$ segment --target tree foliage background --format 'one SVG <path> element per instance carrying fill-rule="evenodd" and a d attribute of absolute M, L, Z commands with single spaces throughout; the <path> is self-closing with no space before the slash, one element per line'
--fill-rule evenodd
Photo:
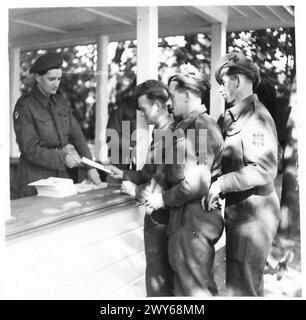
<path fill-rule="evenodd" d="M 249 56 L 259 65 L 264 84 L 272 90 L 275 97 L 284 104 L 288 102 L 290 95 L 291 85 L 295 76 L 295 28 L 281 28 L 239 32 L 231 32 L 227 34 L 227 51 L 242 51 Z M 88 45 L 42 50 L 22 52 L 21 81 L 21 88 L 22 92 L 29 90 L 33 81 L 28 71 L 30 67 L 37 57 L 49 51 L 62 52 L 65 59 L 63 79 L 61 84 L 63 91 L 68 97 L 72 107 L 85 135 L 88 140 L 94 140 L 95 97 L 96 81 L 95 76 L 97 55 L 96 43 Z M 210 77 L 210 63 L 211 39 L 209 34 L 197 34 L 185 36 L 169 37 L 159 39 L 159 78 L 166 83 L 170 75 L 174 73 L 177 67 L 183 63 L 189 62 L 207 75 L 208 84 Z M 114 108 L 127 108 L 126 102 L 136 81 L 136 56 L 137 42 L 129 40 L 117 43 L 109 64 L 109 81 L 108 85 L 109 103 L 109 112 Z M 274 118 L 277 117 L 277 111 L 273 110 L 274 106 L 270 110 Z M 209 95 L 203 100 L 209 109 Z"/>
<path fill-rule="evenodd" d="M 297 163 L 297 142 L 294 122 L 290 116 L 291 112 L 290 95 L 295 78 L 295 28 L 278 28 L 227 33 L 227 51 L 242 51 L 256 62 L 260 68 L 262 79 L 261 84 L 257 90 L 260 100 L 264 103 L 274 118 L 277 128 L 279 141 L 284 151 L 280 169 L 285 182 L 282 183 L 283 191 L 280 195 L 282 201 L 284 228 L 291 226 L 298 227 L 299 213 Z M 48 50 L 62 52 L 64 57 L 63 79 L 61 84 L 63 91 L 68 97 L 74 113 L 80 124 L 86 138 L 90 141 L 94 141 L 95 119 L 96 66 L 97 54 L 96 43 L 87 45 L 59 48 Z M 129 40 L 112 44 L 113 54 L 109 62 L 109 75 L 108 90 L 105 94 L 109 94 L 109 113 L 111 122 L 117 117 L 121 119 L 135 119 L 136 115 L 135 107 L 129 103 L 132 90 L 136 82 L 137 55 L 136 57 L 137 42 Z M 205 74 L 210 80 L 211 48 L 211 37 L 207 33 L 183 36 L 169 37 L 159 39 L 159 78 L 165 83 L 181 64 L 189 62 Z M 33 80 L 29 74 L 29 68 L 38 56 L 47 52 L 46 50 L 22 52 L 21 61 L 21 88 L 22 92 L 30 90 Z M 209 94 L 203 100 L 209 110 Z"/>

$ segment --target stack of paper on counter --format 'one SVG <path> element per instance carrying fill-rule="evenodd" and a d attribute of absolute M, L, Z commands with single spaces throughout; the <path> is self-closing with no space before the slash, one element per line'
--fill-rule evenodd
<path fill-rule="evenodd" d="M 64 178 L 52 177 L 48 177 L 50 178 L 38 180 L 28 184 L 28 185 L 37 187 L 36 188 L 38 193 L 38 196 L 57 197 L 64 197 L 72 195 L 77 194 L 77 189 L 75 185 L 74 184 L 72 179 Z"/>

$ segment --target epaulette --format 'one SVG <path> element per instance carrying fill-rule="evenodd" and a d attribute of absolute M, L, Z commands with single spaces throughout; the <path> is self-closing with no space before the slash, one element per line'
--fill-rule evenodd
<path fill-rule="evenodd" d="M 201 128 L 203 128 L 203 123 L 205 128 L 206 126 L 207 128 L 207 123 L 208 117 L 204 116 L 206 115 L 206 112 L 203 112 L 199 114 L 195 120 L 195 125 L 196 129 Z"/>
<path fill-rule="evenodd" d="M 16 105 L 21 103 L 25 101 L 25 99 L 26 101 L 28 97 L 31 96 L 31 91 L 30 91 L 23 93 L 18 99 L 16 103 Z"/>

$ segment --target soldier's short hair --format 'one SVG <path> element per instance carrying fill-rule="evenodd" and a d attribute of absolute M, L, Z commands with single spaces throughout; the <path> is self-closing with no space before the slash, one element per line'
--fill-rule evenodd
<path fill-rule="evenodd" d="M 146 95 L 148 99 L 154 101 L 154 100 L 158 100 L 163 103 L 167 102 L 169 98 L 169 92 L 167 88 L 161 81 L 151 79 L 143 82 L 136 86 L 133 91 L 133 98 L 135 99 L 137 107 L 138 109 L 137 99 L 142 96 Z"/>
<path fill-rule="evenodd" d="M 181 90 L 188 90 L 192 92 L 194 94 L 202 99 L 203 99 L 205 93 L 208 88 L 209 88 L 208 81 L 204 74 L 202 74 L 192 65 L 188 63 L 189 64 L 184 64 L 180 66 L 180 72 L 170 77 L 168 81 L 169 86 L 172 81 L 176 81 L 177 83 L 176 89 Z"/>

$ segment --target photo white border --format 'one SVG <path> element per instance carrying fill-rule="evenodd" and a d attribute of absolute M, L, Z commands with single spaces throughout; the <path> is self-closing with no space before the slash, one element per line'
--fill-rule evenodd
<path fill-rule="evenodd" d="M 0 78 L 1 118 L 8 121 L 1 121 L 0 130 L 0 166 L 1 170 L 0 201 L 0 280 L 1 283 L 1 265 L 4 259 L 1 257 L 4 253 L 4 224 L 5 220 L 4 216 L 10 211 L 9 186 L 2 181 L 9 180 L 9 79 L 8 46 L 8 9 L 13 8 L 36 7 L 49 7 L 102 6 L 126 6 L 126 1 L 108 0 L 80 0 L 74 1 L 60 0 L 45 2 L 38 0 L 27 1 L 25 6 L 25 0 L 10 0 L 9 5 L 1 3 L 0 18 L 0 26 L 1 68 L 2 74 Z M 301 245 L 302 283 L 302 299 L 305 299 L 306 293 L 306 253 L 305 249 L 306 243 L 306 219 L 304 210 L 306 203 L 306 189 L 305 184 L 306 162 L 305 149 L 306 151 L 306 131 L 305 127 L 306 121 L 306 82 L 305 78 L 306 72 L 306 45 L 305 36 L 306 32 L 305 5 L 302 1 L 293 0 L 291 1 L 256 1 L 252 1 L 252 5 L 295 5 L 296 52 L 297 88 L 298 110 L 298 146 L 299 168 L 300 205 Z M 129 1 L 129 5 L 139 5 L 143 6 L 162 5 L 210 5 L 209 1 L 179 1 L 143 0 L 141 1 Z M 242 1 L 231 1 L 230 5 L 249 5 L 250 2 Z M 213 5 L 229 5 L 229 2 L 215 0 Z"/>

